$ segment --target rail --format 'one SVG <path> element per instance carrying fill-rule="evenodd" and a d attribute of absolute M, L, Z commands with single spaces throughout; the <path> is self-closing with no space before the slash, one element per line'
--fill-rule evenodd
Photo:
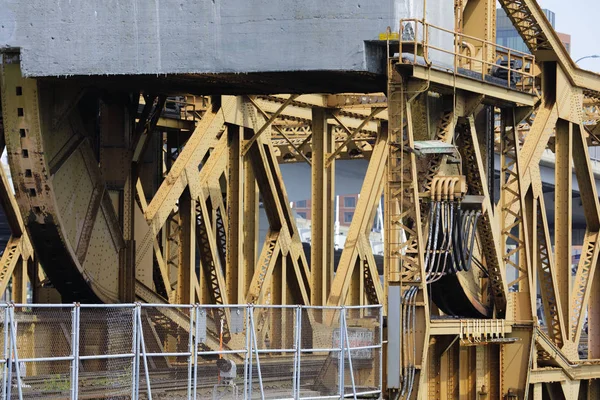
<path fill-rule="evenodd" d="M 535 56 L 482 39 L 433 25 L 420 19 L 400 19 L 399 49 L 400 57 L 408 54 L 412 55 L 412 63 L 418 64 L 420 56 L 426 65 L 450 70 L 455 74 L 468 76 L 500 85 L 505 85 L 509 88 L 526 92 L 535 92 L 535 76 L 532 71 L 535 65 Z M 430 37 L 436 33 L 441 36 L 452 36 L 452 49 L 434 45 L 430 42 Z M 453 59 L 452 66 L 436 60 L 430 56 L 436 52 L 451 55 Z"/>
<path fill-rule="evenodd" d="M 0 366 L 2 373 L 0 385 L 2 399 L 22 398 L 102 398 L 127 397 L 134 399 L 168 396 L 177 398 L 248 399 L 256 398 L 305 399 L 376 397 L 382 394 L 383 319 L 382 306 L 338 307 L 235 305 L 103 304 L 5 304 L 0 304 L 0 323 L 3 329 L 0 339 L 4 353 Z M 221 339 L 220 345 L 209 345 L 209 331 L 224 324 L 214 320 L 219 308 L 227 308 L 231 316 L 228 328 L 232 336 L 224 346 L 222 332 L 215 332 Z M 188 316 L 186 326 L 168 319 L 169 310 Z"/>

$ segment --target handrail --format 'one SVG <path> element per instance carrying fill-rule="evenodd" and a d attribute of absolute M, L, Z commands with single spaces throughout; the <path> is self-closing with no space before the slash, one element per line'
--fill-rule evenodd
<path fill-rule="evenodd" d="M 507 75 L 507 87 L 516 88 L 522 91 L 534 91 L 535 75 L 524 68 L 535 65 L 535 56 L 482 39 L 457 32 L 431 24 L 421 19 L 409 18 L 400 20 L 399 47 L 400 56 L 403 52 L 403 46 L 409 44 L 413 46 L 412 52 L 414 57 L 413 63 L 417 63 L 417 53 L 419 45 L 423 48 L 422 57 L 429 66 L 433 65 L 447 69 L 447 65 L 436 65 L 429 57 L 430 50 L 453 55 L 453 73 L 461 73 L 460 69 L 478 72 L 477 67 L 481 65 L 481 80 L 485 81 L 487 75 L 492 76 L 491 71 L 505 70 Z M 443 48 L 430 44 L 429 39 L 431 29 L 453 35 L 454 46 L 453 50 Z M 506 58 L 507 64 L 506 66 L 485 59 L 486 55 L 490 48 L 494 50 L 494 54 L 503 54 L 502 59 Z M 464 40 L 474 41 L 481 44 L 482 58 L 474 57 L 473 51 L 474 45 Z M 407 25 L 414 28 L 413 37 L 409 39 L 404 36 Z M 521 61 L 521 69 L 512 68 L 511 64 L 516 61 Z M 463 48 L 470 55 L 462 54 Z M 422 30 L 422 36 L 418 33 Z"/>

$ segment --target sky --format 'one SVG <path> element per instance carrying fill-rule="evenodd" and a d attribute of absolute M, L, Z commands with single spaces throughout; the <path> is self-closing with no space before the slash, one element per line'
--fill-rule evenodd
<path fill-rule="evenodd" d="M 593 54 L 600 55 L 600 0 L 537 0 L 541 7 L 553 11 L 556 15 L 555 25 L 557 31 L 571 35 L 572 44 L 571 55 L 574 60 Z M 586 59 L 577 64 L 582 68 L 600 73 L 600 58 L 596 59 Z"/>

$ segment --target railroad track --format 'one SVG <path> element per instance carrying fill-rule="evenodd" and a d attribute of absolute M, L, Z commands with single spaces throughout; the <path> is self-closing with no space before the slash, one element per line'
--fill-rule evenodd
<path fill-rule="evenodd" d="M 79 399 L 112 399 L 129 398 L 131 391 L 131 379 L 130 370 L 114 371 L 80 372 L 79 385 Z M 186 365 L 162 369 L 156 369 L 149 372 L 153 398 L 186 398 L 188 385 L 188 369 Z M 23 378 L 23 396 L 27 398 L 50 399 L 70 399 L 69 373 L 63 374 L 40 375 Z M 265 391 L 281 391 L 292 388 L 293 365 L 294 361 L 292 356 L 274 356 L 270 358 L 264 357 L 261 361 L 262 378 Z M 198 396 L 202 398 L 210 398 L 214 385 L 218 383 L 218 371 L 214 362 L 204 362 L 199 364 L 197 384 Z M 312 383 L 318 375 L 321 366 L 327 359 L 327 355 L 303 355 L 302 366 L 302 382 Z M 140 377 L 140 398 L 146 398 L 147 389 L 144 374 L 142 370 Z M 239 365 L 238 370 L 238 385 L 240 391 L 243 387 L 243 365 Z M 258 378 L 256 374 L 256 365 L 254 365 L 255 374 L 253 380 L 254 384 L 258 384 Z M 13 385 L 12 393 L 13 397 L 18 393 Z"/>

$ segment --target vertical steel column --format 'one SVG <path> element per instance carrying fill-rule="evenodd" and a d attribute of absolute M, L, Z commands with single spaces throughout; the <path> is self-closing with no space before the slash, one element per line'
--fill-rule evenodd
<path fill-rule="evenodd" d="M 253 277 L 257 255 L 258 239 L 258 227 L 259 197 L 257 184 L 251 161 L 248 156 L 243 159 L 243 203 L 242 207 L 243 211 L 243 257 L 242 261 L 243 267 L 243 275 L 241 270 L 238 275 L 241 280 L 240 284 L 243 295 L 241 302 L 245 302 L 251 283 Z M 244 128 L 244 135 L 252 136 L 252 131 Z"/>
<path fill-rule="evenodd" d="M 179 250 L 180 257 L 179 262 L 176 303 L 183 304 L 191 304 L 195 298 L 194 287 L 191 281 L 195 274 L 195 256 L 196 242 L 195 237 L 196 229 L 195 200 L 191 198 L 188 188 L 181 195 L 179 203 L 179 212 L 181 224 Z"/>
<path fill-rule="evenodd" d="M 515 116 L 515 110 L 511 108 L 503 108 L 501 114 L 501 198 L 502 224 L 501 228 L 502 236 L 502 253 L 506 266 L 510 266 L 515 269 L 518 275 L 517 279 L 509 283 L 509 287 L 518 284 L 519 294 L 516 298 L 516 311 L 520 313 L 521 319 L 529 320 L 535 308 L 535 290 L 530 287 L 531 263 L 529 233 L 525 203 L 525 191 L 522 186 L 520 159 L 520 142 L 517 131 L 517 122 Z M 515 242 L 515 248 L 508 251 L 507 244 L 508 239 Z M 529 304 L 526 310 L 524 304 Z"/>
<path fill-rule="evenodd" d="M 311 228 L 311 304 L 315 306 L 326 304 L 333 268 L 334 242 L 334 206 L 335 196 L 334 192 L 335 162 L 327 163 L 329 155 L 334 151 L 333 145 L 334 139 L 331 130 L 327 122 L 327 109 L 314 107 L 312 111 L 312 166 L 311 191 L 312 205 Z"/>
<path fill-rule="evenodd" d="M 121 301 L 127 303 L 135 301 L 135 245 L 134 234 L 135 226 L 134 219 L 136 203 L 135 200 L 135 186 L 138 176 L 132 165 L 129 176 L 125 183 L 122 202 L 123 204 L 123 237 L 126 244 L 125 248 L 121 250 L 120 255 L 119 296 Z"/>
<path fill-rule="evenodd" d="M 12 282 L 12 301 L 17 304 L 27 303 L 26 297 L 27 291 L 27 275 L 26 271 L 27 265 L 27 261 L 23 260 L 20 256 L 13 271 Z"/>
<path fill-rule="evenodd" d="M 592 287 L 592 293 L 595 295 L 590 295 L 588 306 L 588 359 L 596 359 L 600 358 L 600 295 L 597 294 L 600 293 L 600 273 L 596 273 L 593 278 Z M 600 382 L 593 382 L 592 387 L 595 393 L 600 393 Z"/>
<path fill-rule="evenodd" d="M 572 259 L 571 249 L 572 243 L 572 152 L 573 148 L 572 127 L 570 122 L 559 119 L 556 126 L 555 163 L 555 257 L 558 293 L 562 305 L 563 319 L 566 328 L 565 339 L 570 341 L 571 333 L 569 328 L 570 318 L 571 267 Z"/>
<path fill-rule="evenodd" d="M 246 290 L 245 285 L 245 268 L 246 264 L 243 259 L 244 227 L 243 211 L 244 189 L 243 183 L 244 171 L 244 160 L 241 151 L 243 136 L 243 128 L 229 124 L 227 128 L 228 139 L 229 161 L 227 188 L 227 220 L 228 224 L 227 243 L 227 260 L 225 270 L 227 292 L 229 301 L 234 304 L 238 303 L 242 303 L 245 299 Z"/>

